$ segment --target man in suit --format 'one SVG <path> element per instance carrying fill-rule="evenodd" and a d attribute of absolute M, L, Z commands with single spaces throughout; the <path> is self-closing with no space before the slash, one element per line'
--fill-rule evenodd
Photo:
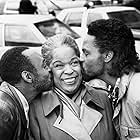
<path fill-rule="evenodd" d="M 17 47 L 10 49 L 3 54 L 0 61 L 0 75 L 3 81 L 1 84 L 0 89 L 0 138 L 3 140 L 28 140 L 28 129 L 29 121 L 28 117 L 29 105 L 32 100 L 37 96 L 39 96 L 42 92 L 50 89 L 51 85 L 51 78 L 49 70 L 45 64 L 41 55 L 35 48 L 33 49 L 25 47 Z"/>

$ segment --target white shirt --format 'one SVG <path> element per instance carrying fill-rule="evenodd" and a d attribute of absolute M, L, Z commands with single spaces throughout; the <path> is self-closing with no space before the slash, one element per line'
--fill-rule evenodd
<path fill-rule="evenodd" d="M 18 89 L 13 86 L 13 87 L 17 94 L 23 106 L 23 107 L 25 114 L 27 122 L 27 129 L 29 126 L 29 120 L 28 115 L 29 109 L 29 105 L 26 99 L 23 95 Z"/>

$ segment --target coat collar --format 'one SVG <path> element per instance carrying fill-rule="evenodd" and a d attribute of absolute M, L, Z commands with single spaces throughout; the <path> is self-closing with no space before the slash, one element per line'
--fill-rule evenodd
<path fill-rule="evenodd" d="M 50 114 L 53 110 L 59 106 L 60 108 L 60 114 L 62 110 L 62 105 L 57 95 L 52 90 L 50 91 L 44 92 L 42 95 L 41 100 L 43 107 L 45 117 L 46 116 Z M 103 109 L 104 109 L 104 106 L 100 98 L 99 93 L 99 92 L 103 92 L 102 90 L 98 90 L 91 88 L 93 87 L 86 86 L 86 93 L 83 100 L 84 100 L 85 104 L 87 104 L 91 101 L 92 102 L 97 106 Z"/>
<path fill-rule="evenodd" d="M 46 116 L 50 114 L 56 107 L 61 106 L 61 104 L 57 95 L 56 96 L 56 92 L 55 94 L 52 90 L 50 91 L 44 92 L 41 97 L 41 101 L 43 106 L 44 114 Z"/>
<path fill-rule="evenodd" d="M 84 101 L 87 105 L 90 101 L 92 102 L 97 106 L 103 109 L 104 109 L 104 104 L 102 103 L 100 95 L 104 92 L 105 92 L 107 91 L 96 89 L 95 88 L 88 86 L 90 85 L 85 85 L 86 87 L 87 92 L 85 98 L 84 96 Z"/>
<path fill-rule="evenodd" d="M 126 93 L 127 95 L 127 91 L 131 80 L 134 74 L 134 72 L 130 72 L 128 75 L 124 74 L 121 78 L 121 80 L 119 86 L 119 95 L 117 103 L 125 96 Z"/>
<path fill-rule="evenodd" d="M 9 88 L 10 87 L 11 87 L 9 83 L 8 85 L 8 83 L 4 81 L 4 82 L 1 83 L 1 88 L 4 92 L 5 91 L 11 92 Z"/>
<path fill-rule="evenodd" d="M 65 132 L 75 139 L 76 140 L 92 140 L 92 138 L 90 136 L 102 118 L 103 115 L 99 112 L 89 107 L 83 102 L 81 105 L 80 121 L 74 114 L 73 114 L 65 104 L 63 104 L 63 110 L 64 116 L 63 120 L 59 115 L 58 117 L 53 125 L 55 127 Z"/>
<path fill-rule="evenodd" d="M 124 74 L 121 78 L 121 79 L 120 83 L 118 87 L 119 87 L 119 93 L 118 98 L 114 111 L 113 119 L 117 117 L 119 114 L 121 110 L 121 101 L 123 98 L 127 93 L 128 88 L 131 80 L 133 76 L 135 73 L 134 72 L 130 72 L 128 75 Z"/>

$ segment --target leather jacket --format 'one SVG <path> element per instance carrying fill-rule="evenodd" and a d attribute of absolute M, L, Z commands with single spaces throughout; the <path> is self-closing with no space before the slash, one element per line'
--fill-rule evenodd
<path fill-rule="evenodd" d="M 27 130 L 27 124 L 24 111 L 21 103 L 15 91 L 11 85 L 5 82 L 3 82 L 0 87 L 0 139 L 3 140 L 26 140 L 28 139 Z"/>

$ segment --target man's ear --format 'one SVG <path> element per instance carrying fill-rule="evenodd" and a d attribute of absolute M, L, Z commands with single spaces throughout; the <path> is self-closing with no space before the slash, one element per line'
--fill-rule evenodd
<path fill-rule="evenodd" d="M 103 54 L 104 57 L 104 61 L 108 63 L 109 62 L 113 59 L 114 53 L 113 51 L 108 51 Z"/>
<path fill-rule="evenodd" d="M 29 82 L 27 83 L 32 83 L 33 78 L 31 73 L 27 71 L 23 71 L 21 74 L 22 77 L 24 81 Z"/>

